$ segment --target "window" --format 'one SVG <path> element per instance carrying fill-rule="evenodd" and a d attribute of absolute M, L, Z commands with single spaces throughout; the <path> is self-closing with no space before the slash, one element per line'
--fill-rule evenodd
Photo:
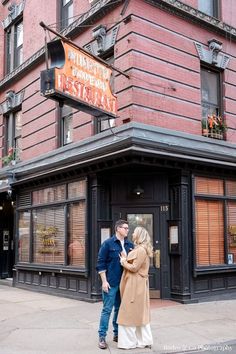
<path fill-rule="evenodd" d="M 69 207 L 69 233 L 68 256 L 68 265 L 74 266 L 85 267 L 85 226 L 84 222 L 85 216 L 85 201 L 80 201 L 82 202 L 71 204 Z"/>
<path fill-rule="evenodd" d="M 5 117 L 6 135 L 5 133 L 6 138 L 5 147 L 5 154 L 9 161 L 5 161 L 5 163 L 9 162 L 12 160 L 18 161 L 20 160 L 20 156 L 22 149 L 22 140 L 21 136 L 22 126 L 22 111 L 16 111 L 18 112 L 11 113 Z"/>
<path fill-rule="evenodd" d="M 5 35 L 6 41 L 6 59 L 5 57 L 6 65 L 6 73 L 10 73 L 12 64 L 11 66 L 12 59 L 11 61 L 12 55 L 12 51 L 11 34 L 12 30 L 10 27 L 10 29 L 6 31 Z"/>
<path fill-rule="evenodd" d="M 33 262 L 36 263 L 64 264 L 64 232 L 65 226 L 64 213 L 64 209 L 63 205 L 58 207 L 33 210 Z"/>
<path fill-rule="evenodd" d="M 73 22 L 73 0 L 60 0 L 61 2 L 61 30 L 62 30 L 67 27 L 67 26 Z"/>
<path fill-rule="evenodd" d="M 151 241 L 153 244 L 153 236 L 154 232 L 153 223 L 153 214 L 127 214 L 126 217 L 127 222 L 128 220 L 129 228 L 129 237 L 131 240 L 131 235 L 132 235 L 135 228 L 139 226 L 145 227 L 150 235 Z M 150 261 L 150 265 L 153 266 L 153 258 L 151 258 Z"/>
<path fill-rule="evenodd" d="M 108 130 L 114 127 L 115 127 L 115 119 L 104 115 L 105 116 L 101 116 L 94 118 L 96 121 L 96 133 L 102 132 L 103 131 Z"/>
<path fill-rule="evenodd" d="M 11 27 L 5 30 L 5 39 L 6 47 L 5 54 L 6 52 L 5 62 L 6 74 L 7 74 L 17 67 L 23 63 L 23 21 L 21 21 L 11 26 Z"/>
<path fill-rule="evenodd" d="M 73 116 L 72 109 L 70 106 L 64 105 L 60 110 L 61 131 L 61 141 L 63 146 L 68 144 L 72 142 L 73 140 Z"/>
<path fill-rule="evenodd" d="M 108 130 L 114 127 L 115 127 L 115 118 L 112 118 L 105 115 L 100 115 L 102 116 L 96 117 L 94 118 L 95 124 L 94 123 L 95 130 L 95 134 L 99 133 L 103 131 Z M 113 64 L 114 62 L 114 53 L 110 53 L 102 56 L 102 59 L 106 60 L 109 64 Z M 114 92 L 114 75 L 112 74 L 110 82 L 110 85 L 113 92 Z"/>
<path fill-rule="evenodd" d="M 221 81 L 220 72 L 215 71 L 205 68 L 201 68 L 201 95 L 202 117 L 202 135 L 212 138 L 219 139 L 224 139 L 227 128 L 225 121 L 221 114 Z"/>
<path fill-rule="evenodd" d="M 19 111 L 15 113 L 14 118 L 14 139 L 13 146 L 15 150 L 15 160 L 20 160 L 20 156 L 22 149 L 22 136 L 21 138 L 22 130 L 22 111 Z"/>
<path fill-rule="evenodd" d="M 218 18 L 219 16 L 219 0 L 198 0 L 198 9 L 203 12 L 210 16 Z"/>
<path fill-rule="evenodd" d="M 202 114 L 202 118 L 203 118 L 207 119 L 208 115 L 212 115 L 213 114 L 218 115 L 221 113 L 220 104 L 220 73 L 205 68 L 201 68 L 201 96 Z"/>
<path fill-rule="evenodd" d="M 87 179 L 82 179 L 76 181 L 58 185 L 33 191 L 30 200 L 32 200 L 31 207 L 26 210 L 19 210 L 18 215 L 19 237 L 19 244 L 18 261 L 22 262 L 63 266 L 75 266 L 79 268 L 85 268 L 86 252 L 86 205 L 87 183 Z"/>
<path fill-rule="evenodd" d="M 195 177 L 195 218 L 196 240 L 196 262 L 198 267 L 205 266 L 217 266 L 227 264 L 236 264 L 236 201 L 234 200 L 236 195 L 236 181 L 225 180 L 221 179 L 215 179 L 203 177 Z"/>
<path fill-rule="evenodd" d="M 40 190 L 35 191 L 32 193 L 33 203 L 34 205 L 38 205 L 51 203 L 55 202 L 64 201 L 66 198 L 66 185 L 63 184 L 63 185 L 56 186 L 42 189 Z"/>
<path fill-rule="evenodd" d="M 15 31 L 14 35 L 15 39 L 14 46 L 14 67 L 16 67 L 23 63 L 23 22 L 19 22 L 15 27 Z"/>
<path fill-rule="evenodd" d="M 30 247 L 29 243 L 30 227 L 30 211 L 26 210 L 27 211 L 19 212 L 19 222 L 18 220 L 19 226 L 19 230 L 18 249 L 18 258 L 20 262 L 29 262 L 29 251 Z"/>
<path fill-rule="evenodd" d="M 215 265 L 224 264 L 224 238 L 223 215 L 223 202 L 218 201 L 196 200 L 196 227 L 197 263 L 200 266 L 210 266 Z"/>

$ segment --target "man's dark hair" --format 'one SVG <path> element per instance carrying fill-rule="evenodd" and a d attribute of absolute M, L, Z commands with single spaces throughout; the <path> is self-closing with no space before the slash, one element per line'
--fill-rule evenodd
<path fill-rule="evenodd" d="M 121 219 L 120 219 L 116 221 L 115 226 L 115 233 L 117 230 L 117 228 L 123 226 L 123 224 L 127 224 L 128 226 L 128 221 Z"/>

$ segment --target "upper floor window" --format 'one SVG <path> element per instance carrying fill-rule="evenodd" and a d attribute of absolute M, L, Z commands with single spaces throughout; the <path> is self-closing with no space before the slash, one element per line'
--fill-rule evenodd
<path fill-rule="evenodd" d="M 61 133 L 61 145 L 63 146 L 68 144 L 72 142 L 73 140 L 73 117 L 72 108 L 69 106 L 65 105 L 60 109 Z"/>
<path fill-rule="evenodd" d="M 207 118 L 208 116 L 209 115 L 214 114 L 218 115 L 221 113 L 220 106 L 220 73 L 205 68 L 201 68 L 201 91 L 202 113 L 202 118 Z"/>
<path fill-rule="evenodd" d="M 19 66 L 23 61 L 23 23 L 22 21 L 16 25 L 15 28 L 15 32 L 14 37 L 15 35 L 14 51 L 14 55 L 15 67 Z"/>
<path fill-rule="evenodd" d="M 22 111 L 18 111 L 13 113 L 9 113 L 5 118 L 5 125 L 6 129 L 5 136 L 5 156 L 2 161 L 6 164 L 8 164 L 12 161 L 19 161 L 20 159 L 20 154 L 22 150 L 22 133 L 21 135 L 22 127 Z"/>
<path fill-rule="evenodd" d="M 61 10 L 60 8 L 61 16 L 61 30 L 67 27 L 69 24 L 73 22 L 73 0 L 60 0 L 61 2 Z"/>
<path fill-rule="evenodd" d="M 99 116 L 94 118 L 95 122 L 94 126 L 95 128 L 95 134 L 112 128 L 115 127 L 115 118 L 112 118 L 104 114 L 104 115 Z M 109 63 L 109 64 L 113 64 L 114 62 L 114 54 L 112 50 L 112 53 L 105 55 L 104 55 L 101 57 Z M 110 84 L 112 92 L 114 92 L 114 75 L 112 74 L 110 82 Z"/>
<path fill-rule="evenodd" d="M 198 9 L 203 12 L 209 15 L 210 16 L 218 18 L 219 16 L 219 0 L 198 0 Z"/>
<path fill-rule="evenodd" d="M 201 68 L 201 95 L 202 117 L 202 135 L 205 136 L 218 139 L 223 139 L 225 135 L 227 129 L 226 124 L 222 115 L 221 101 L 222 101 L 221 94 L 221 83 L 220 72 L 215 71 L 205 68 Z"/>
<path fill-rule="evenodd" d="M 5 37 L 6 49 L 5 51 L 6 55 L 5 60 L 6 74 L 10 72 L 17 67 L 23 63 L 23 21 L 19 21 L 21 22 L 16 23 L 8 28 L 5 32 Z"/>
<path fill-rule="evenodd" d="M 98 133 L 112 128 L 115 127 L 115 119 L 107 116 L 105 115 L 94 118 L 96 121 L 95 129 L 96 129 L 95 133 Z"/>

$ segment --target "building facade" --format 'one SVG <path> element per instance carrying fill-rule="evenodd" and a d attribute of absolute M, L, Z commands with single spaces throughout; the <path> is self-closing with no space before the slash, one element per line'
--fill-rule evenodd
<path fill-rule="evenodd" d="M 168 0 L 85 0 L 81 1 L 65 0 L 41 1 L 36 4 L 33 0 L 20 0 L 13 3 L 2 0 L 0 6 L 1 25 L 0 34 L 0 139 L 1 154 L 0 187 L 0 277 L 13 276 L 13 284 L 19 287 L 93 301 L 101 299 L 101 286 L 95 269 L 98 250 L 102 241 L 112 234 L 115 221 L 119 218 L 128 219 L 130 227 L 130 238 L 136 225 L 142 225 L 148 229 L 154 245 L 154 255 L 150 269 L 150 291 L 152 297 L 177 300 L 184 303 L 236 293 L 236 93 L 236 9 L 232 0 L 195 0 L 178 1 Z M 109 84 L 117 98 L 117 114 L 115 118 L 104 113 L 87 113 L 61 96 L 58 101 L 44 95 L 42 88 L 43 84 L 40 73 L 54 65 L 59 68 L 63 66 L 64 58 L 54 47 L 55 35 L 38 24 L 42 21 L 51 29 L 70 39 L 74 43 L 115 68 Z M 84 79 L 92 87 L 102 86 L 101 82 L 81 67 L 73 73 L 78 81 Z M 90 100 L 85 92 L 84 99 Z"/>

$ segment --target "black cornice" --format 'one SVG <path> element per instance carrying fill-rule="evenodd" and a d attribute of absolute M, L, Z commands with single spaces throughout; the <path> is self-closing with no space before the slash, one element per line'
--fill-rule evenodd
<path fill-rule="evenodd" d="M 9 166 L 1 169 L 0 174 L 0 179 L 6 178 L 6 174 L 11 173 L 14 177 L 14 186 L 34 180 L 40 180 L 49 176 L 62 174 L 68 171 L 74 171 L 82 168 L 84 171 L 95 170 L 100 168 L 104 169 L 112 166 L 116 161 L 116 166 L 125 163 L 133 156 L 148 156 L 154 159 L 182 164 L 192 164 L 212 168 L 228 170 L 236 170 L 236 150 L 234 145 L 224 141 L 202 137 L 185 133 L 139 123 L 128 123 L 114 129 L 115 136 L 109 130 L 78 142 L 73 143 L 30 160 L 18 163 L 14 166 Z M 107 167 L 102 166 L 105 163 Z"/>
<path fill-rule="evenodd" d="M 232 40 L 236 40 L 236 28 L 233 27 L 223 22 L 216 18 L 210 16 L 180 1 L 176 0 L 143 0 L 147 3 L 164 10 L 168 12 L 190 21 L 196 24 L 209 30 Z"/>
<path fill-rule="evenodd" d="M 78 34 L 84 31 L 86 27 L 80 27 L 82 26 L 92 24 L 112 9 L 117 6 L 121 4 L 124 0 L 102 0 L 97 3 L 88 11 L 81 16 L 75 21 L 68 26 L 65 30 L 61 32 L 62 35 L 71 39 L 75 38 Z M 44 61 L 45 48 L 43 47 L 35 53 L 29 58 L 25 62 L 3 78 L 0 82 L 0 89 L 2 89 L 9 85 L 16 80 L 17 80 L 24 75 L 33 67 Z"/>

